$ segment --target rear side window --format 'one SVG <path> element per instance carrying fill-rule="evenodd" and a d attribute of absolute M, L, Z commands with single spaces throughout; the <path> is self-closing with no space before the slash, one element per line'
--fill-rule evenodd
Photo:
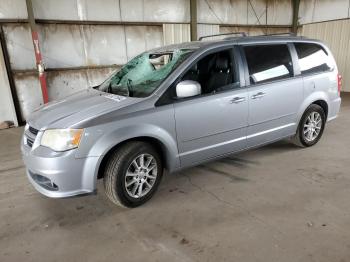
<path fill-rule="evenodd" d="M 290 53 L 287 45 L 283 44 L 278 44 L 276 45 L 267 45 L 245 46 L 244 49 L 245 55 L 247 60 L 250 79 L 250 83 L 253 84 L 262 83 L 277 80 L 288 78 L 293 76 L 293 67 Z"/>
<path fill-rule="evenodd" d="M 302 74 L 315 73 L 326 71 L 332 69 L 332 63 L 326 51 L 320 46 L 316 44 L 306 43 L 294 43 L 299 60 L 299 64 L 300 68 Z"/>

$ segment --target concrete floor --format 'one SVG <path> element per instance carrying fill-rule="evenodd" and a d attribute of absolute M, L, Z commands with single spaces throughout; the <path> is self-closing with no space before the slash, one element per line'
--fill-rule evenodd
<path fill-rule="evenodd" d="M 165 176 L 158 192 L 150 202 L 140 208 L 127 210 L 113 206 L 105 197 L 99 182 L 99 195 L 78 198 L 54 200 L 46 198 L 35 191 L 26 179 L 19 149 L 19 144 L 22 128 L 0 131 L 0 261 L 194 261 L 326 261 L 349 261 L 350 257 L 350 116 L 350 95 L 343 99 L 340 117 L 328 125 L 322 139 L 315 147 L 303 149 L 281 142 L 187 170 L 177 174 Z"/>

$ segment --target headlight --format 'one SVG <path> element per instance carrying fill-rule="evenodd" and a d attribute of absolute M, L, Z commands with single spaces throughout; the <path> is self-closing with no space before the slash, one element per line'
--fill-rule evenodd
<path fill-rule="evenodd" d="M 64 151 L 72 149 L 78 147 L 83 133 L 83 129 L 49 129 L 43 132 L 45 133 L 42 136 L 41 141 L 41 145 L 44 146 L 48 147 L 55 151 Z"/>

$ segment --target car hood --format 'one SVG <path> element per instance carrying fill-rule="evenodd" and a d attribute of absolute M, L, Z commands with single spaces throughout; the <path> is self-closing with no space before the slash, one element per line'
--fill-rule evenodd
<path fill-rule="evenodd" d="M 39 129 L 56 128 L 68 128 L 78 124 L 86 120 L 92 119 L 101 115 L 118 109 L 138 102 L 143 99 L 137 98 L 133 98 L 115 95 L 98 91 L 99 90 L 89 89 L 77 93 L 69 97 L 59 101 L 53 101 L 41 107 L 32 113 L 27 122 L 32 126 Z"/>

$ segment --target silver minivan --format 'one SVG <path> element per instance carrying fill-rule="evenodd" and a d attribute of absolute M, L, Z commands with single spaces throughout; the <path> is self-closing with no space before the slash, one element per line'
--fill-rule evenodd
<path fill-rule="evenodd" d="M 341 100 L 340 96 L 341 78 L 330 50 L 321 42 L 301 37 L 283 36 L 265 36 L 247 37 L 243 36 L 216 41 L 199 41 L 167 46 L 142 53 L 131 60 L 100 85 L 80 92 L 60 101 L 54 101 L 36 110 L 28 120 L 24 132 L 21 148 L 28 178 L 37 190 L 48 197 L 59 198 L 94 193 L 98 179 L 103 179 L 106 194 L 111 201 L 122 206 L 136 207 L 150 199 L 159 185 L 164 169 L 169 173 L 244 150 L 263 145 L 286 138 L 303 147 L 315 145 L 321 138 L 326 122 L 336 118 L 339 111 Z"/>

